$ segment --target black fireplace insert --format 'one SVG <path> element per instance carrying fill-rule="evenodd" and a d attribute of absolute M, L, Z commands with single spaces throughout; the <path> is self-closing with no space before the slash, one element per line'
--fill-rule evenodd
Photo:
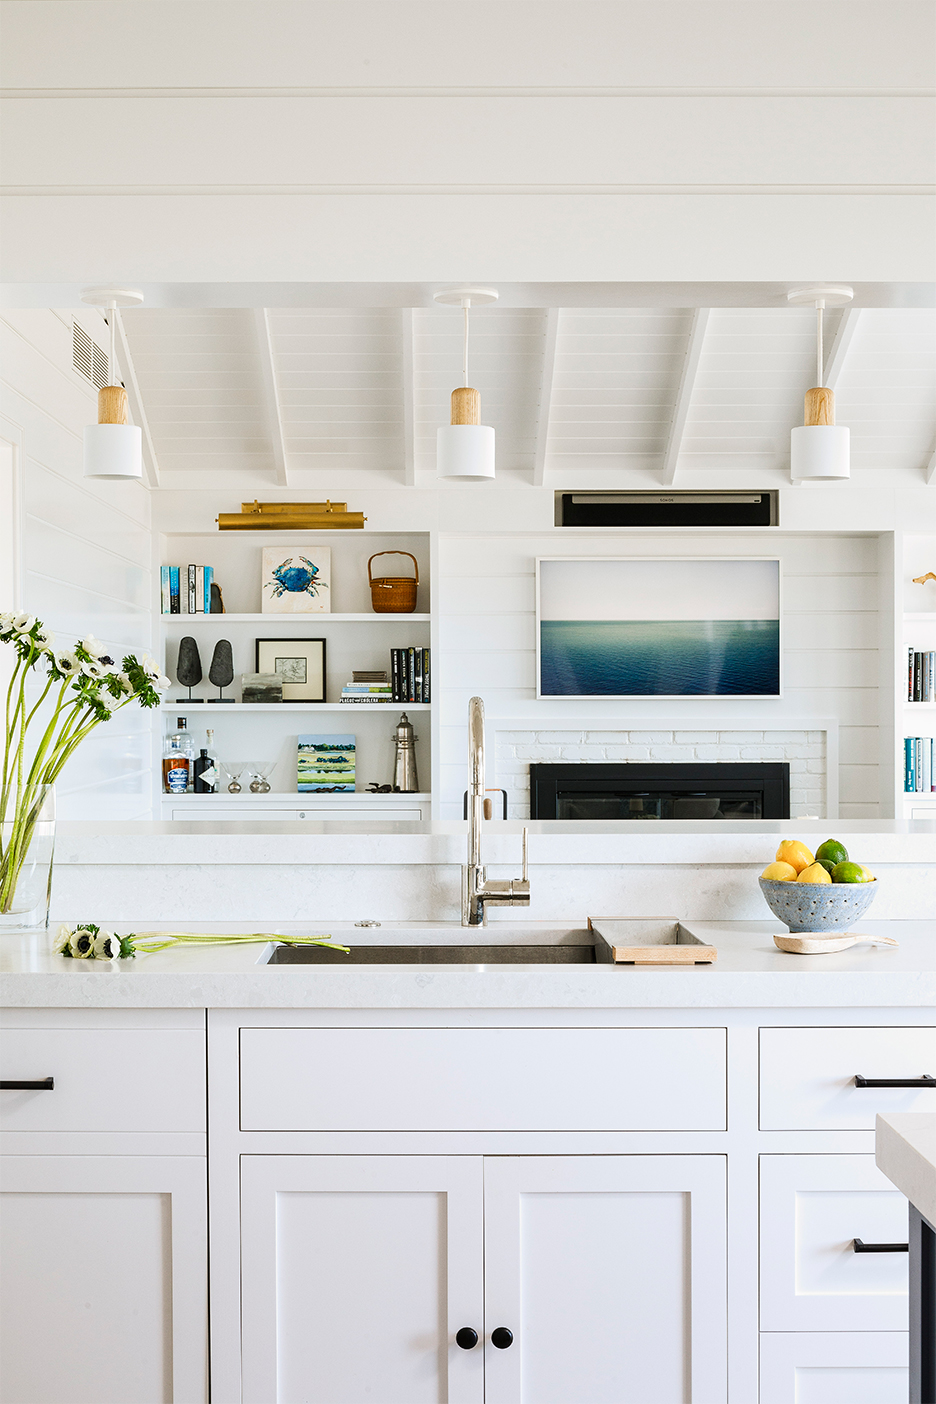
<path fill-rule="evenodd" d="M 575 820 L 714 820 L 789 819 L 789 763 L 645 763 L 530 764 L 531 819 Z"/>

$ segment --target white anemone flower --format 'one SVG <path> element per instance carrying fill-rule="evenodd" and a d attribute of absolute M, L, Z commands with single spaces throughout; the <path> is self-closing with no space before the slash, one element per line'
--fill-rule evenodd
<path fill-rule="evenodd" d="M 144 672 L 151 678 L 158 678 L 161 674 L 161 666 L 157 660 L 145 655 L 141 661 L 141 666 Z"/>
<path fill-rule="evenodd" d="M 13 617 L 11 621 L 13 627 L 16 632 L 23 634 L 29 633 L 36 623 L 36 617 L 28 614 L 18 614 Z"/>
<path fill-rule="evenodd" d="M 87 662 L 81 661 L 80 666 L 81 672 L 87 677 L 94 680 L 100 680 L 105 674 L 105 669 L 95 660 Z"/>
<path fill-rule="evenodd" d="M 116 674 L 117 679 L 121 686 L 125 694 L 132 694 L 134 690 L 132 682 L 127 673 L 119 670 Z"/>
<path fill-rule="evenodd" d="M 101 931 L 95 939 L 93 945 L 93 954 L 95 959 L 112 960 L 119 958 L 120 952 L 120 938 L 115 932 Z"/>
<path fill-rule="evenodd" d="M 71 929 L 63 923 L 59 928 L 57 937 L 53 947 L 53 953 L 60 954 L 68 947 L 72 934 Z"/>
<path fill-rule="evenodd" d="M 160 691 L 167 691 L 172 685 L 170 679 L 163 674 L 154 680 L 154 687 Z"/>
<path fill-rule="evenodd" d="M 68 945 L 71 955 L 75 958 L 88 958 L 93 955 L 94 941 L 94 934 L 85 928 L 80 927 L 70 934 Z"/>
<path fill-rule="evenodd" d="M 75 653 L 69 650 L 64 650 L 54 655 L 54 662 L 57 669 L 63 674 L 67 676 L 73 676 L 81 671 L 81 662 Z"/>
<path fill-rule="evenodd" d="M 80 641 L 80 646 L 89 654 L 94 658 L 100 658 L 106 651 L 106 646 L 96 639 L 93 634 L 90 634 Z"/>
<path fill-rule="evenodd" d="M 54 653 L 55 636 L 53 632 L 42 628 L 35 636 L 36 641 L 42 649 L 50 653 Z"/>

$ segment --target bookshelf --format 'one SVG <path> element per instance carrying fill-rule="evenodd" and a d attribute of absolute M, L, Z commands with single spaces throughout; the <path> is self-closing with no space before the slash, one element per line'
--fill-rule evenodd
<path fill-rule="evenodd" d="M 903 537 L 897 584 L 900 617 L 896 710 L 897 782 L 897 814 L 909 821 L 923 819 L 936 820 L 936 792 L 908 792 L 904 790 L 904 741 L 906 737 L 932 738 L 936 733 L 936 701 L 914 702 L 907 700 L 907 653 L 909 648 L 922 652 L 936 649 L 936 582 L 928 581 L 922 585 L 914 583 L 914 578 L 936 570 L 936 535 L 907 534 Z"/>
<path fill-rule="evenodd" d="M 273 761 L 270 795 L 169 796 L 162 792 L 160 765 L 154 767 L 155 814 L 163 818 L 211 818 L 210 804 L 224 805 L 216 811 L 218 819 L 276 817 L 371 819 L 384 811 L 388 820 L 417 809 L 428 819 L 434 749 L 432 703 L 340 703 L 337 698 L 355 669 L 389 669 L 391 647 L 430 647 L 432 622 L 429 533 L 363 532 L 165 532 L 158 539 L 158 565 L 211 564 L 224 597 L 225 614 L 164 615 L 156 598 L 157 654 L 173 684 L 155 719 L 157 756 L 161 756 L 166 735 L 184 715 L 197 749 L 206 744 L 205 729 L 212 729 L 214 749 L 220 760 Z M 256 639 L 324 638 L 326 655 L 326 702 L 320 703 L 244 704 L 238 700 L 217 702 L 218 691 L 207 679 L 215 642 L 225 638 L 231 642 L 235 677 L 223 696 L 239 700 L 241 674 L 255 671 Z M 259 610 L 262 548 L 268 545 L 331 548 L 331 612 L 299 615 L 268 613 Z M 316 795 L 296 791 L 296 737 L 307 734 L 353 733 L 356 739 L 356 794 Z M 367 559 L 379 551 L 409 551 L 419 562 L 418 613 L 373 613 L 367 574 Z M 416 759 L 423 790 L 414 806 L 411 796 L 367 794 L 366 784 L 391 782 L 394 752 L 393 732 L 404 710 L 416 726 Z M 190 701 L 175 676 L 179 644 L 185 635 L 196 639 L 204 677 Z M 373 564 L 375 574 L 409 574 L 412 562 L 388 556 Z"/>

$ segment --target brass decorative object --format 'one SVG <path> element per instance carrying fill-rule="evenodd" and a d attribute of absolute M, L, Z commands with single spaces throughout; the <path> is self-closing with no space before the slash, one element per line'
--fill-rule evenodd
<path fill-rule="evenodd" d="M 256 501 L 242 504 L 241 513 L 220 513 L 216 520 L 221 531 L 242 530 L 308 530 L 363 529 L 366 518 L 362 512 L 348 512 L 346 503 L 320 502 L 292 503 L 261 503 Z"/>

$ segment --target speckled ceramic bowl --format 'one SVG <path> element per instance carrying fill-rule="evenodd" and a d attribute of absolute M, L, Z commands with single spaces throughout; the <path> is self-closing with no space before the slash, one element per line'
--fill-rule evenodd
<path fill-rule="evenodd" d="M 776 881 L 759 878 L 760 888 L 771 911 L 789 927 L 790 933 L 846 931 L 865 914 L 873 901 L 877 890 L 877 880 L 861 884 L 819 884 Z"/>

